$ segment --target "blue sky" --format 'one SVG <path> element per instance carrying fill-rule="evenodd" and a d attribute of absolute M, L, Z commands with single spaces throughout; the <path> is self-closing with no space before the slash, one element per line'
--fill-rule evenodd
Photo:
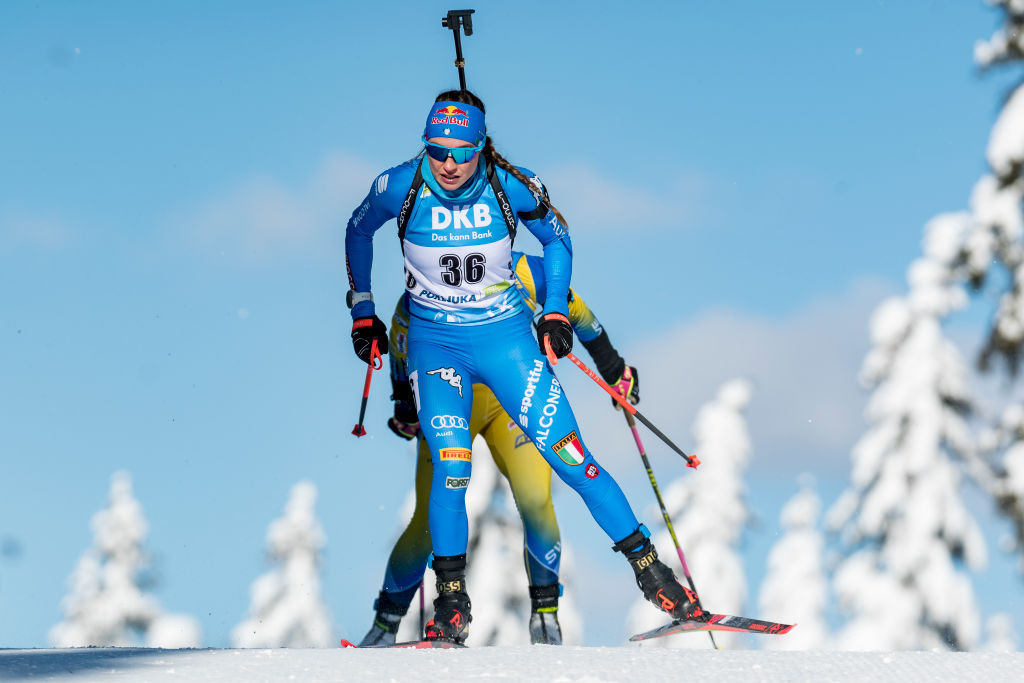
<path fill-rule="evenodd" d="M 448 5 L 434 2 L 314 2 L 38 3 L 15 0 L 0 6 L 0 506 L 0 632 L 0 646 L 43 646 L 75 559 L 90 542 L 89 517 L 103 505 L 112 471 L 129 469 L 149 521 L 164 606 L 200 617 L 208 645 L 221 646 L 248 604 L 247 587 L 261 570 L 265 525 L 280 512 L 292 482 L 310 477 L 320 488 L 319 510 L 330 542 L 324 589 L 343 636 L 362 634 L 408 485 L 411 450 L 385 432 L 387 383 L 377 378 L 367 422 L 370 438 L 352 438 L 363 369 L 349 349 L 342 239 L 345 221 L 376 173 L 416 154 L 425 107 L 437 92 L 456 84 L 451 34 L 439 26 Z M 962 208 L 984 166 L 984 144 L 1011 75 L 980 76 L 972 65 L 972 45 L 993 32 L 998 16 L 981 2 L 907 3 L 648 3 L 635 15 L 616 3 L 548 3 L 527 1 L 478 7 L 474 35 L 464 40 L 469 85 L 488 103 L 488 128 L 506 157 L 539 173 L 572 227 L 576 257 L 573 284 L 606 324 L 615 343 L 648 380 L 641 409 L 685 446 L 695 409 L 731 376 L 752 376 L 758 387 L 749 411 L 754 450 L 748 494 L 764 525 L 749 540 L 750 583 L 755 587 L 780 506 L 795 491 L 798 472 L 815 471 L 827 502 L 845 484 L 849 449 L 864 427 L 856 371 L 867 348 L 867 316 L 886 294 L 902 291 L 905 268 L 918 254 L 922 226 L 935 213 Z M 614 470 L 639 510 L 651 496 L 625 430 L 605 433 L 605 400 L 585 383 L 565 378 L 585 430 L 589 420 L 610 452 L 596 455 Z M 571 494 L 556 493 L 565 536 L 631 601 L 631 578 Z M 1001 525 L 989 523 L 992 567 L 978 586 L 987 609 L 1014 595 L 1018 628 L 1024 628 L 1020 582 L 997 548 Z M 401 292 L 400 251 L 385 228 L 377 239 L 374 294 L 385 303 Z M 645 440 L 666 485 L 678 463 L 649 436 Z M 595 645 L 616 643 L 616 633 L 597 627 L 587 635 Z M 686 386 L 657 382 L 662 367 L 674 367 Z"/>

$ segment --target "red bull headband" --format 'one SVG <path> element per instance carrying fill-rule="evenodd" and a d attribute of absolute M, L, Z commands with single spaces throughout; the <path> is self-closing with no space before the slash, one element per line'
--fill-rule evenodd
<path fill-rule="evenodd" d="M 438 137 L 452 138 L 465 141 L 475 146 L 483 145 L 486 135 L 485 117 L 483 111 L 473 105 L 451 101 L 440 101 L 432 105 L 427 117 L 424 135 L 426 139 Z"/>

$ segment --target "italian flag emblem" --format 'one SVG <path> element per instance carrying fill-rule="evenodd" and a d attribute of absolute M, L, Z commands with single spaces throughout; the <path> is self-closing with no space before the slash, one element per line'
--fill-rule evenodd
<path fill-rule="evenodd" d="M 570 465 L 579 465 L 583 463 L 584 457 L 582 446 L 575 430 L 553 445 L 552 448 L 562 461 Z"/>

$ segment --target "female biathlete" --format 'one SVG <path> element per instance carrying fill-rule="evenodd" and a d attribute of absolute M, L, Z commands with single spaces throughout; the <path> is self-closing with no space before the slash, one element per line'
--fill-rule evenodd
<path fill-rule="evenodd" d="M 526 169 L 515 167 L 498 154 L 486 132 L 483 102 L 469 91 L 441 92 L 428 112 L 424 133 L 425 155 L 385 171 L 376 178 L 367 197 L 354 212 L 346 229 L 346 258 L 349 274 L 353 348 L 360 359 L 369 363 L 373 341 L 386 350 L 387 330 L 375 313 L 371 290 L 372 237 L 385 221 L 397 217 L 405 264 L 410 321 L 407 340 L 409 375 L 420 424 L 430 424 L 435 417 L 466 425 L 442 431 L 424 430 L 433 466 L 428 514 L 438 595 L 425 637 L 463 642 L 472 615 L 465 579 L 468 526 L 464 489 L 447 487 L 446 482 L 470 477 L 471 442 L 469 428 L 474 382 L 486 385 L 563 480 L 578 493 L 599 525 L 629 561 L 645 598 L 675 618 L 700 617 L 696 596 L 679 584 L 671 570 L 662 562 L 615 480 L 599 465 L 587 449 L 570 406 L 543 353 L 546 346 L 559 358 L 572 351 L 572 329 L 567 319 L 572 246 L 560 213 L 553 208 L 539 179 Z M 511 249 L 518 218 L 542 244 L 547 295 L 534 339 L 512 269 Z"/>
<path fill-rule="evenodd" d="M 529 634 L 531 643 L 562 644 L 561 630 L 557 615 L 560 587 L 558 582 L 561 551 L 560 537 L 551 497 L 551 468 L 485 385 L 473 385 L 473 401 L 469 429 L 471 442 L 481 433 L 499 470 L 508 481 L 524 527 L 524 559 L 531 603 Z M 416 468 L 415 506 L 412 517 L 390 553 L 382 589 L 374 605 L 376 612 L 372 625 L 359 646 L 376 646 L 394 644 L 400 623 L 422 579 L 431 549 L 427 513 L 432 471 L 430 450 L 422 436 L 408 379 L 406 345 L 409 322 L 407 294 L 400 297 L 392 318 L 389 336 L 390 364 L 395 414 L 388 421 L 389 428 L 399 437 L 419 441 Z M 638 372 L 624 362 L 592 312 L 570 287 L 567 315 L 577 337 L 586 347 L 603 379 L 634 405 L 639 401 Z M 531 311 L 542 305 L 546 290 L 541 258 L 512 252 L 516 282 Z M 424 429 L 442 432 L 462 423 L 434 418 Z M 446 487 L 466 488 L 468 479 L 446 481 Z"/>

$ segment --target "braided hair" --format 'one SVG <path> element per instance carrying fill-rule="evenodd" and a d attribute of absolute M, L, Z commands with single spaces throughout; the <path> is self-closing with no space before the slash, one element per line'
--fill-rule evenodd
<path fill-rule="evenodd" d="M 486 160 L 508 172 L 528 188 L 535 187 L 533 183 L 517 168 L 496 151 L 492 138 L 488 134 L 482 151 Z M 436 97 L 435 102 L 451 101 L 469 104 L 478 108 L 486 114 L 484 103 L 478 96 L 467 90 L 451 90 L 442 92 Z M 561 225 L 567 228 L 568 225 L 563 216 L 551 202 L 545 188 L 536 188 L 538 201 L 552 211 Z"/>

